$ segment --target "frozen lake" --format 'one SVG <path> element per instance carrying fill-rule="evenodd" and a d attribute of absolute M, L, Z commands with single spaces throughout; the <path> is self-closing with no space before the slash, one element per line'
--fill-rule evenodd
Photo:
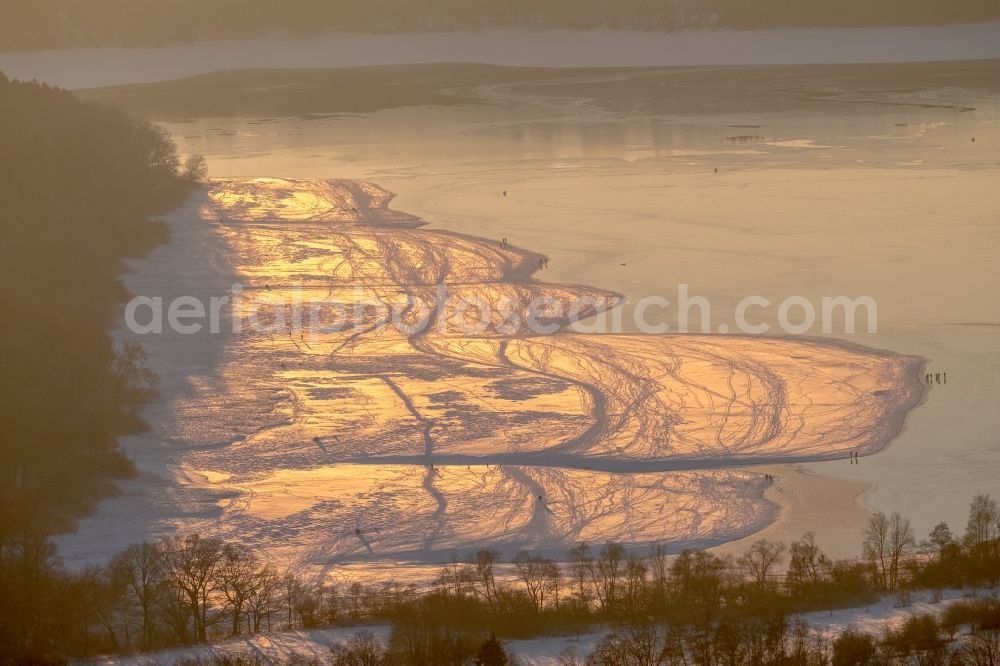
<path fill-rule="evenodd" d="M 961 530 L 968 501 L 975 492 L 998 492 L 997 401 L 1000 396 L 1000 310 L 994 293 L 1000 282 L 1000 202 L 995 193 L 1000 124 L 996 91 L 976 77 L 941 76 L 948 84 L 912 88 L 888 70 L 878 85 L 859 86 L 839 69 L 781 87 L 764 72 L 747 88 L 694 83 L 674 74 L 610 72 L 594 80 L 510 81 L 475 86 L 478 103 L 394 108 L 361 113 L 277 117 L 243 111 L 222 117 L 185 117 L 183 101 L 163 102 L 168 128 L 185 151 L 203 152 L 215 178 L 346 178 L 370 181 L 398 194 L 391 209 L 418 216 L 435 228 L 515 245 L 551 258 L 542 280 L 617 292 L 634 301 L 657 294 L 675 300 L 679 283 L 711 302 L 712 330 L 731 325 L 737 302 L 753 294 L 776 303 L 793 296 L 818 304 L 824 296 L 871 296 L 878 304 L 878 331 L 805 333 L 926 359 L 928 372 L 948 372 L 948 384 L 934 383 L 890 446 L 851 465 L 846 458 L 806 465 L 822 482 L 769 455 L 735 469 L 729 483 L 740 484 L 766 471 L 779 479 L 766 493 L 780 514 L 723 496 L 701 498 L 704 515 L 719 518 L 717 535 L 741 536 L 740 524 L 757 526 L 778 517 L 763 534 L 787 540 L 813 528 L 821 545 L 835 555 L 856 555 L 863 514 L 854 503 L 861 495 L 867 508 L 904 512 L 921 535 L 941 519 Z M 356 534 L 316 535 L 317 518 L 283 524 L 307 501 L 344 516 L 373 510 L 346 501 L 334 478 L 350 478 L 350 496 L 418 498 L 423 477 L 395 459 L 375 478 L 319 466 L 312 438 L 346 412 L 333 405 L 293 440 L 306 443 L 302 452 L 266 438 L 264 457 L 233 458 L 237 484 L 210 463 L 228 441 L 218 414 L 202 417 L 201 428 L 220 428 L 219 437 L 197 431 L 175 441 L 215 442 L 200 457 L 205 467 L 178 466 L 140 440 L 126 443 L 147 473 L 59 543 L 71 564 L 100 558 L 123 524 L 154 526 L 153 534 L 198 525 L 245 526 L 288 546 L 339 557 Z M 261 248 L 285 248 L 281 236 L 254 241 L 232 228 L 230 241 L 208 224 L 183 227 L 174 241 L 203 249 L 217 264 L 166 248 L 128 280 L 131 290 L 162 288 L 162 276 L 185 276 L 169 287 L 177 291 L 209 274 L 219 287 L 234 277 L 274 275 Z M 244 401 L 273 406 L 255 413 L 281 424 L 293 408 L 286 394 L 272 395 L 222 375 L 192 380 L 191 396 L 202 380 L 231 398 L 234 411 Z M 528 502 L 470 463 L 466 480 L 449 482 L 459 490 L 466 483 L 525 507 L 522 535 L 536 528 Z M 638 506 L 695 505 L 683 495 L 690 482 L 644 494 Z M 155 406 L 150 420 L 199 422 L 196 409 L 176 410 L 184 402 Z M 647 541 L 649 524 L 634 517 L 605 533 L 627 540 Z M 635 488 L 591 480 L 555 481 L 553 488 L 607 488 L 635 498 Z M 475 456 L 490 442 L 455 435 L 448 445 Z M 385 387 L 359 386 L 377 404 L 395 402 Z M 868 427 L 859 413 L 847 415 L 827 428 Z M 681 543 L 699 538 L 677 522 L 667 536 Z M 274 93 L 309 85 L 292 74 L 286 84 L 268 83 Z M 755 311 L 756 320 L 778 327 L 774 308 Z M 587 519 L 579 512 L 553 518 L 560 526 Z M 690 105 L 672 112 L 667 105 L 688 94 Z M 416 546 L 400 546 L 391 557 L 410 558 Z M 177 502 L 150 502 L 149 487 Z M 284 387 L 315 380 L 292 373 Z M 234 265 L 233 246 L 251 252 Z M 676 330 L 677 316 L 668 308 L 663 319 Z M 200 505 L 184 487 L 204 490 Z M 484 355 L 469 346 L 449 354 Z M 152 505 L 153 514 L 135 515 L 136 507 Z M 663 102 L 647 92 L 667 89 Z M 244 522 L 223 523 L 228 511 Z M 310 488 L 305 499 L 289 488 Z M 598 93 L 615 105 L 594 103 Z M 421 508 L 432 521 L 434 506 Z"/>

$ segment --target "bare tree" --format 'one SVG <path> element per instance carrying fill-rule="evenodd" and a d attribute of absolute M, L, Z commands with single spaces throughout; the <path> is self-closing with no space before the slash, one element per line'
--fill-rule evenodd
<path fill-rule="evenodd" d="M 557 590 L 559 580 L 558 567 L 552 560 L 528 553 L 522 550 L 512 560 L 518 578 L 523 582 L 526 591 L 536 611 L 540 611 L 544 607 L 546 600 Z"/>
<path fill-rule="evenodd" d="M 552 560 L 547 559 L 544 564 L 543 569 L 545 597 L 542 601 L 548 598 L 552 597 L 557 611 L 560 605 L 559 597 L 559 593 L 562 583 L 563 574 L 558 564 Z"/>
<path fill-rule="evenodd" d="M 997 529 L 1000 516 L 996 501 L 987 494 L 981 494 L 975 496 L 970 506 L 969 515 L 964 540 L 967 547 L 973 551 L 981 550 L 997 537 Z"/>
<path fill-rule="evenodd" d="M 354 580 L 349 583 L 346 589 L 349 602 L 349 613 L 350 617 L 353 621 L 357 621 L 361 619 L 363 610 L 362 607 L 362 599 L 365 591 L 364 586 L 360 581 Z"/>
<path fill-rule="evenodd" d="M 215 570 L 215 585 L 225 598 L 227 607 L 231 609 L 232 615 L 231 635 L 239 635 L 245 605 L 253 592 L 254 578 L 257 566 L 256 556 L 245 546 L 234 544 L 227 544 L 222 548 L 221 557 Z"/>
<path fill-rule="evenodd" d="M 654 626 L 646 623 L 625 627 L 608 635 L 600 642 L 591 656 L 587 659 L 587 664 L 593 666 L 672 666 L 686 663 L 680 640 L 666 629 Z"/>
<path fill-rule="evenodd" d="M 223 555 L 222 542 L 214 538 L 203 538 L 197 535 L 174 537 L 164 542 L 163 552 L 167 576 L 186 599 L 194 624 L 195 641 L 203 642 L 207 641 L 207 613 L 210 595 L 215 591 L 218 567 Z"/>
<path fill-rule="evenodd" d="M 864 534 L 863 548 L 865 556 L 872 564 L 878 584 L 885 590 L 895 590 L 899 584 L 900 564 L 902 559 L 915 544 L 914 534 L 909 520 L 894 512 L 889 518 L 881 512 L 877 512 L 870 519 Z"/>
<path fill-rule="evenodd" d="M 478 580 L 478 576 L 475 566 L 461 560 L 453 554 L 450 562 L 442 566 L 441 570 L 436 582 L 441 592 L 458 596 L 463 596 L 467 593 L 477 594 L 476 584 Z M 467 560 L 472 560 L 474 556 L 469 556 Z"/>
<path fill-rule="evenodd" d="M 666 546 L 660 543 L 656 543 L 651 546 L 649 560 L 653 583 L 656 595 L 655 602 L 657 606 L 662 605 L 666 597 L 669 578 L 669 560 Z"/>
<path fill-rule="evenodd" d="M 333 666 L 382 666 L 389 663 L 389 656 L 385 647 L 373 634 L 367 631 L 357 633 L 344 643 L 338 644 L 331 649 Z"/>
<path fill-rule="evenodd" d="M 671 575 L 675 582 L 675 590 L 682 605 L 694 611 L 700 627 L 704 628 L 709 624 L 722 603 L 723 590 L 725 579 L 726 561 L 709 553 L 702 551 L 685 550 L 681 552 L 671 565 Z"/>
<path fill-rule="evenodd" d="M 115 557 L 110 566 L 124 579 L 128 591 L 132 596 L 140 609 L 142 618 L 140 644 L 140 649 L 144 651 L 152 648 L 155 637 L 155 611 L 159 598 L 163 593 L 167 583 L 162 552 L 156 545 L 146 542 L 131 545 Z"/>
<path fill-rule="evenodd" d="M 889 527 L 890 565 L 891 563 L 889 582 L 892 589 L 896 589 L 900 583 L 901 565 L 903 558 L 910 554 L 916 543 L 910 520 L 901 516 L 897 513 L 893 513 L 889 521 Z"/>
<path fill-rule="evenodd" d="M 301 601 L 306 595 L 306 590 L 301 580 L 293 572 L 289 571 L 282 577 L 283 590 L 286 610 L 286 629 L 294 629 L 296 626 L 296 612 Z"/>
<path fill-rule="evenodd" d="M 629 618 L 637 618 L 646 608 L 645 597 L 647 589 L 647 578 L 649 569 L 645 561 L 641 558 L 633 555 L 628 555 L 624 569 L 623 604 Z"/>
<path fill-rule="evenodd" d="M 116 652 L 129 648 L 130 642 L 128 602 L 130 598 L 125 592 L 124 580 L 112 570 L 92 565 L 85 568 L 79 575 L 79 587 L 84 599 L 84 603 L 98 624 L 103 630 L 107 642 Z"/>
<path fill-rule="evenodd" d="M 590 573 L 593 569 L 593 559 L 590 554 L 590 548 L 585 542 L 581 542 L 570 548 L 569 554 L 568 570 L 576 588 L 579 602 L 584 609 L 589 608 L 591 596 L 587 589 L 590 578 Z"/>
<path fill-rule="evenodd" d="M 785 544 L 761 539 L 754 543 L 743 556 L 739 558 L 738 563 L 750 578 L 759 591 L 765 591 L 769 586 L 768 577 L 774 568 L 782 563 Z"/>
<path fill-rule="evenodd" d="M 499 598 L 496 580 L 494 572 L 494 567 L 498 553 L 489 549 L 480 549 L 471 556 L 470 563 L 475 570 L 477 583 L 482 586 L 482 590 L 481 594 L 489 605 L 495 608 L 499 602 Z"/>
<path fill-rule="evenodd" d="M 275 570 L 268 565 L 264 565 L 255 571 L 252 578 L 249 595 L 247 599 L 247 606 L 251 621 L 251 631 L 255 633 L 261 631 L 262 623 L 266 621 L 266 629 L 271 630 L 271 617 L 278 610 L 279 592 L 284 581 L 282 576 Z"/>
<path fill-rule="evenodd" d="M 182 170 L 182 177 L 192 182 L 200 182 L 206 180 L 208 173 L 208 167 L 206 159 L 203 155 L 195 153 L 187 157 L 184 162 Z"/>
<path fill-rule="evenodd" d="M 969 638 L 968 642 L 959 652 L 965 660 L 958 662 L 972 666 L 995 666 L 1000 663 L 1000 631 L 995 630 L 979 631 Z"/>
<path fill-rule="evenodd" d="M 166 129 L 137 118 L 130 118 L 132 125 L 130 133 L 130 140 L 136 153 L 142 155 L 142 161 L 151 172 L 156 172 L 166 175 L 174 176 L 178 170 L 179 162 L 176 147 Z"/>
<path fill-rule="evenodd" d="M 620 582 L 623 572 L 623 567 L 626 555 L 626 551 L 620 543 L 607 542 L 601 550 L 594 567 L 595 586 L 602 612 L 613 614 L 617 609 L 617 604 Z"/>
<path fill-rule="evenodd" d="M 809 585 L 815 585 L 823 579 L 824 573 L 829 566 L 829 561 L 815 542 L 815 534 L 810 531 L 804 535 L 801 540 L 791 543 L 789 567 L 787 574 L 788 585 L 793 589 L 801 589 Z"/>

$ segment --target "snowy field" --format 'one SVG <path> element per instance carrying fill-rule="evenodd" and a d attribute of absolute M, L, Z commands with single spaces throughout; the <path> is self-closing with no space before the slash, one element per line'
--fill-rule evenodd
<path fill-rule="evenodd" d="M 215 645 L 183 648 L 132 658 L 97 660 L 87 663 L 129 666 L 166 666 L 185 659 L 243 655 L 256 655 L 278 664 L 297 656 L 321 659 L 329 655 L 330 648 L 347 640 L 357 631 L 368 631 L 385 642 L 392 631 L 388 626 L 380 625 L 370 627 L 340 628 L 291 632 L 271 632 L 250 637 L 231 639 Z M 953 602 L 974 594 L 981 596 L 996 596 L 997 590 L 944 590 L 939 601 L 933 601 L 930 592 L 915 593 L 909 605 L 900 607 L 894 597 L 887 597 L 867 607 L 840 609 L 834 611 L 806 613 L 799 616 L 817 634 L 832 639 L 850 627 L 879 637 L 888 629 L 899 628 L 908 618 L 922 614 L 939 615 Z M 599 630 L 575 636 L 561 636 L 505 641 L 505 647 L 526 666 L 562 666 L 561 657 L 573 655 L 580 661 L 590 653 L 606 634 L 608 630 Z"/>

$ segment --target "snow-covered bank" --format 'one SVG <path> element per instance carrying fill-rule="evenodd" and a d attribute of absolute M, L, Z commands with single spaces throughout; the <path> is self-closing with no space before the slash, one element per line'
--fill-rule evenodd
<path fill-rule="evenodd" d="M 829 638 L 834 637 L 848 628 L 852 628 L 874 635 L 880 635 L 887 630 L 899 628 L 908 618 L 918 615 L 927 614 L 937 616 L 944 612 L 954 602 L 978 596 L 997 597 L 997 589 L 976 590 L 971 588 L 966 590 L 958 589 L 941 590 L 939 600 L 935 601 L 933 592 L 926 590 L 913 592 L 907 605 L 901 605 L 897 596 L 887 596 L 865 608 L 849 608 L 800 614 L 800 618 L 816 631 Z"/>
<path fill-rule="evenodd" d="M 674 33 L 610 30 L 523 30 L 380 35 L 329 33 L 311 38 L 265 38 L 146 49 L 111 48 L 0 54 L 0 71 L 21 79 L 36 79 L 71 89 L 166 80 L 226 69 L 332 67 L 458 62 L 537 67 L 604 67 L 855 63 L 864 62 L 912 62 L 1000 58 L 1000 22 L 929 27 L 750 30 L 686 30 Z"/>
<path fill-rule="evenodd" d="M 265 663 L 282 664 L 297 659 L 322 661 L 329 659 L 331 648 L 348 640 L 357 633 L 363 631 L 370 633 L 383 642 L 388 640 L 391 628 L 385 625 L 357 627 L 333 627 L 296 631 L 266 632 L 232 638 L 215 644 L 190 646 L 133 656 L 99 658 L 79 663 L 94 666 L 104 665 L 129 666 L 168 666 L 182 661 L 207 660 L 218 658 L 246 657 L 263 659 Z"/>
<path fill-rule="evenodd" d="M 322 660 L 329 657 L 331 647 L 347 640 L 359 631 L 369 632 L 385 642 L 391 633 L 391 627 L 384 625 L 357 627 L 340 627 L 288 632 L 271 632 L 231 639 L 212 645 L 192 646 L 131 657 L 97 659 L 85 663 L 94 665 L 147 666 L 168 666 L 184 660 L 245 656 L 259 657 L 270 663 L 284 663 L 295 657 Z M 866 607 L 848 608 L 800 614 L 797 618 L 806 622 L 813 632 L 831 639 L 850 627 L 880 637 L 886 630 L 900 627 L 907 619 L 921 614 L 940 615 L 953 603 L 974 594 L 996 597 L 997 590 L 952 590 L 943 590 L 939 600 L 935 601 L 931 591 L 915 591 L 908 605 L 900 606 L 895 596 L 888 596 Z M 572 654 L 578 659 L 585 658 L 608 633 L 607 629 L 595 628 L 579 635 L 549 636 L 530 639 L 504 641 L 506 648 L 526 666 L 561 666 L 561 656 Z"/>

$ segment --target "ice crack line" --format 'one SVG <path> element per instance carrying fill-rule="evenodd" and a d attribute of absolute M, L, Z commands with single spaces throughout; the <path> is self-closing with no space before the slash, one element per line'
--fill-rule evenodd
<path fill-rule="evenodd" d="M 384 374 L 377 377 L 382 381 L 400 398 L 407 410 L 420 424 L 424 446 L 424 455 L 426 471 L 422 486 L 436 499 L 437 507 L 434 516 L 435 527 L 425 538 L 423 542 L 423 550 L 431 550 L 444 525 L 446 517 L 447 500 L 444 494 L 434 486 L 434 480 L 438 473 L 433 464 L 434 442 L 431 433 L 434 424 L 432 420 L 422 416 L 411 399 L 394 380 Z"/>

